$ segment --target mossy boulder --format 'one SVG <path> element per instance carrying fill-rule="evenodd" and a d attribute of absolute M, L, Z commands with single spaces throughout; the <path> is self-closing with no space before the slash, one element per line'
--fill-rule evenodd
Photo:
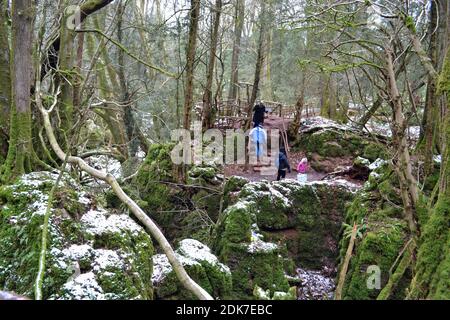
<path fill-rule="evenodd" d="M 232 286 L 232 279 L 230 269 L 225 265 L 219 262 L 216 256 L 212 254 L 210 249 L 205 245 L 198 241 L 193 239 L 185 239 L 180 242 L 176 251 L 176 255 L 188 273 L 192 278 L 196 282 L 216 299 L 226 299 L 230 298 Z M 155 288 L 156 297 L 159 299 L 195 299 L 192 293 L 186 290 L 177 278 L 175 272 L 170 264 L 166 255 L 162 254 L 153 255 L 153 260 L 155 271 L 152 278 Z"/>
<path fill-rule="evenodd" d="M 259 229 L 256 223 L 256 206 L 254 202 L 242 200 L 227 208 L 223 213 L 218 223 L 215 233 L 214 251 L 218 254 L 219 258 L 230 267 L 233 277 L 233 298 L 252 299 L 254 287 L 257 285 L 267 290 L 276 291 L 284 291 L 288 289 L 288 283 L 284 276 L 283 259 L 280 255 L 280 247 L 273 243 L 267 243 L 262 240 L 263 236 L 259 233 Z"/>
<path fill-rule="evenodd" d="M 403 216 L 403 211 L 401 205 L 401 200 L 398 195 L 398 180 L 387 162 L 379 160 L 369 166 L 373 170 L 369 176 L 369 180 L 358 193 L 353 201 L 347 208 L 345 221 L 348 225 L 359 224 L 361 235 L 356 241 L 353 255 L 351 259 L 343 292 L 343 299 L 376 299 L 382 289 L 386 284 L 392 271 L 391 269 L 400 252 L 408 240 L 408 228 Z M 407 270 L 396 289 L 391 295 L 391 299 L 403 299 L 406 295 L 405 289 L 411 278 L 411 270 Z M 367 284 L 373 275 L 372 268 L 380 271 L 380 288 L 374 287 Z M 346 236 L 340 240 L 340 251 L 341 263 L 346 252 L 349 240 Z"/>
<path fill-rule="evenodd" d="M 173 148 L 174 144 L 152 144 L 149 149 L 146 158 L 140 167 L 136 176 L 133 180 L 133 185 L 135 185 L 137 189 L 141 199 L 145 201 L 148 205 L 145 209 L 151 212 L 166 210 L 171 208 L 174 200 L 173 196 L 178 190 L 169 184 L 176 182 L 174 171 L 174 167 L 171 160 L 170 153 Z"/>
<path fill-rule="evenodd" d="M 339 231 L 344 215 L 346 203 L 352 200 L 357 186 L 343 180 L 316 182 L 304 184 L 293 180 L 285 180 L 278 182 L 263 181 L 246 183 L 242 188 L 237 197 L 239 206 L 231 206 L 227 223 L 237 221 L 237 226 L 248 229 L 248 224 L 255 223 L 267 240 L 285 245 L 290 257 L 293 257 L 298 265 L 311 268 L 319 268 L 325 264 L 331 266 L 338 255 L 337 251 Z"/>
<path fill-rule="evenodd" d="M 46 258 L 46 271 L 43 284 L 43 298 L 48 299 L 153 299 L 153 290 L 151 283 L 153 246 L 150 236 L 126 214 L 111 214 L 93 203 L 93 197 L 81 189 L 73 180 L 66 175 L 57 190 L 49 223 L 48 248 Z M 48 172 L 36 172 L 22 176 L 15 184 L 0 187 L 0 286 L 6 290 L 15 292 L 33 298 L 33 286 L 37 274 L 43 221 L 48 202 L 48 194 L 56 179 L 56 175 Z"/>
<path fill-rule="evenodd" d="M 175 240 L 185 238 L 188 234 L 203 233 L 205 228 L 209 228 L 210 222 L 217 219 L 220 205 L 223 177 L 219 173 L 219 168 L 212 166 L 192 166 L 187 168 L 187 181 L 186 185 L 177 182 L 177 167 L 172 163 L 171 154 L 174 144 L 153 144 L 150 148 L 144 161 L 140 167 L 136 176 L 129 186 L 141 206 L 151 218 L 155 220 L 169 238 Z M 207 216 L 203 220 L 207 224 L 197 224 L 199 212 L 206 212 Z M 180 225 L 186 227 L 180 230 Z"/>
<path fill-rule="evenodd" d="M 359 156 L 366 158 L 373 161 L 379 158 L 386 158 L 387 155 L 386 146 L 381 143 L 374 141 L 366 134 L 348 125 L 339 124 L 331 120 L 318 117 L 303 120 L 300 134 L 295 142 L 295 148 L 306 152 L 312 160 L 311 165 L 317 170 L 321 170 L 320 160 L 324 161 L 331 158 L 353 158 Z"/>
<path fill-rule="evenodd" d="M 346 203 L 352 200 L 358 186 L 342 181 L 317 182 L 304 184 L 293 180 L 285 180 L 277 182 L 262 181 L 245 183 L 235 198 L 233 204 L 226 208 L 220 217 L 215 231 L 213 248 L 221 260 L 229 266 L 233 275 L 233 291 L 237 297 L 250 298 L 256 284 L 264 290 L 277 291 L 285 291 L 289 288 L 284 274 L 293 272 L 294 264 L 312 268 L 320 268 L 324 265 L 333 265 L 338 255 L 338 238 Z"/>

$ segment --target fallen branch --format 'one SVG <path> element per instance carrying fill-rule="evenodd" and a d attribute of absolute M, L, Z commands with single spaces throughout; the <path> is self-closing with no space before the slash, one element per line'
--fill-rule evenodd
<path fill-rule="evenodd" d="M 353 249 L 357 233 L 357 227 L 358 227 L 356 223 L 354 223 L 349 243 L 345 257 L 339 276 L 338 284 L 335 293 L 335 300 L 341 300 L 342 298 L 342 292 L 344 285 L 347 272 Z"/>
<path fill-rule="evenodd" d="M 399 256 L 403 253 L 403 256 L 398 265 L 395 271 L 389 278 L 388 282 L 378 295 L 377 300 L 387 300 L 391 295 L 403 277 L 407 269 L 412 263 L 412 255 L 415 249 L 415 242 L 410 240 L 402 251 Z"/>
<path fill-rule="evenodd" d="M 42 288 L 44 279 L 46 264 L 46 259 L 48 240 L 47 242 L 48 237 L 49 221 L 53 205 L 55 194 L 62 177 L 66 163 L 66 158 L 64 162 L 61 166 L 60 172 L 49 194 L 47 208 L 44 217 L 43 230 L 42 228 L 41 246 L 37 278 L 36 276 L 34 291 L 36 300 L 42 300 Z"/>
<path fill-rule="evenodd" d="M 185 288 L 194 294 L 198 298 L 202 300 L 214 300 L 208 292 L 207 292 L 194 281 L 190 277 L 176 256 L 174 251 L 170 244 L 161 231 L 157 226 L 137 204 L 125 193 L 116 180 L 111 174 L 102 172 L 90 166 L 82 159 L 78 157 L 67 155 L 60 147 L 55 136 L 50 120 L 49 111 L 44 108 L 42 102 L 40 88 L 40 81 L 38 78 L 36 86 L 36 103 L 42 115 L 44 123 L 44 127 L 51 146 L 56 155 L 64 162 L 67 158 L 67 163 L 78 166 L 82 170 L 94 177 L 103 181 L 110 185 L 112 189 L 120 200 L 127 205 L 130 210 L 135 216 L 148 230 L 153 237 L 159 244 L 161 248 L 166 255 L 174 270 L 177 277 Z"/>

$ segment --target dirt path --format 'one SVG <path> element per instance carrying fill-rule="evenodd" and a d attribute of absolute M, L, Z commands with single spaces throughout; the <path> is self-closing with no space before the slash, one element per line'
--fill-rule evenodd
<path fill-rule="evenodd" d="M 276 180 L 277 174 L 267 175 L 254 171 L 250 165 L 249 171 L 244 171 L 245 167 L 236 165 L 228 165 L 225 169 L 225 175 L 230 176 L 232 175 L 245 177 L 251 181 L 270 180 L 268 181 Z M 265 130 L 279 129 L 280 131 L 287 130 L 289 126 L 293 119 L 284 119 L 276 115 L 271 114 L 266 118 L 263 126 Z M 291 179 L 297 179 L 297 173 L 296 169 L 297 165 L 300 161 L 306 155 L 302 152 L 294 152 L 290 151 L 289 154 L 289 161 L 292 169 L 291 172 L 286 174 L 286 178 Z M 308 173 L 308 181 L 317 181 L 322 179 L 325 175 L 324 173 L 320 173 L 311 169 Z"/>
<path fill-rule="evenodd" d="M 271 172 L 261 172 L 253 169 L 253 166 L 249 166 L 248 171 L 245 170 L 245 166 L 235 165 L 227 165 L 224 170 L 226 176 L 239 176 L 244 177 L 251 181 L 258 181 L 265 180 L 274 181 L 277 177 L 276 169 Z M 287 130 L 293 119 L 284 119 L 271 113 L 265 120 L 263 128 L 267 130 L 277 129 L 281 131 Z M 289 161 L 291 168 L 291 173 L 287 172 L 286 177 L 288 179 L 297 179 L 297 173 L 296 168 L 298 163 L 306 156 L 304 152 L 300 151 L 295 152 L 291 150 L 288 154 Z M 353 161 L 348 159 L 335 158 L 329 165 L 332 170 L 330 172 L 339 167 L 351 165 Z M 308 182 L 318 181 L 322 180 L 327 174 L 323 172 L 318 172 L 311 168 L 308 170 Z M 343 175 L 341 178 L 356 184 L 360 184 L 362 182 Z M 324 160 L 329 162 L 329 160 Z"/>

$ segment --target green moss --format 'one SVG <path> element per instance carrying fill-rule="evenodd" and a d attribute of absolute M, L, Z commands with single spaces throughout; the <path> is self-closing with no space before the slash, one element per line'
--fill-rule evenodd
<path fill-rule="evenodd" d="M 405 241 L 406 231 L 406 225 L 403 221 L 396 219 L 386 219 L 381 226 L 379 221 L 371 223 L 368 225 L 369 230 L 357 246 L 355 255 L 351 261 L 348 273 L 348 280 L 344 288 L 343 293 L 344 299 L 355 299 L 359 300 L 374 299 L 378 296 L 380 290 L 373 288 L 368 288 L 367 283 L 368 275 L 367 268 L 372 265 L 379 266 L 381 273 L 381 288 L 387 283 L 389 276 L 389 271 Z"/>
<path fill-rule="evenodd" d="M 233 298 L 238 299 L 253 299 L 253 290 L 256 285 L 264 289 L 269 290 L 272 294 L 276 291 L 287 291 L 290 287 L 284 274 L 283 261 L 279 257 L 279 250 L 274 250 L 268 251 L 264 250 L 253 252 L 249 252 L 249 248 L 247 244 L 232 244 L 229 248 L 225 262 L 231 269 L 233 277 Z"/>
<path fill-rule="evenodd" d="M 134 182 L 136 185 L 142 199 L 147 202 L 149 206 L 148 210 L 154 211 L 165 210 L 171 207 L 172 199 L 169 185 L 160 182 L 167 182 L 171 183 L 175 182 L 173 174 L 173 168 L 170 156 L 170 152 L 172 149 L 172 145 L 165 145 L 155 144 L 150 147 L 146 158 L 140 168 Z"/>
<path fill-rule="evenodd" d="M 231 297 L 232 283 L 232 279 L 230 271 L 228 267 L 219 262 L 211 253 L 208 247 L 197 241 L 190 239 L 185 239 L 180 242 L 179 248 L 175 251 L 190 277 L 215 298 L 218 299 L 228 299 Z M 197 299 L 191 292 L 184 288 L 176 276 L 165 255 L 156 255 L 154 259 L 156 266 L 161 270 L 165 270 L 160 274 L 160 278 L 156 286 L 156 294 L 159 299 L 182 299 L 195 300 Z"/>
<path fill-rule="evenodd" d="M 405 26 L 414 34 L 416 34 L 416 30 L 414 20 L 411 16 L 406 16 L 404 19 L 405 23 Z"/>
<path fill-rule="evenodd" d="M 378 158 L 385 159 L 387 158 L 387 152 L 386 147 L 380 144 L 376 143 L 369 143 L 364 148 L 364 150 L 362 156 L 363 157 L 370 160 L 372 162 L 378 159 Z"/>
<path fill-rule="evenodd" d="M 252 224 L 254 223 L 255 219 L 254 203 L 250 202 L 238 202 L 238 203 L 226 209 L 223 214 L 222 220 L 218 222 L 218 225 L 215 231 L 216 236 L 213 248 L 215 252 L 219 254 L 222 259 L 226 260 L 226 255 L 229 250 L 229 247 L 233 244 L 237 244 L 242 242 L 246 243 L 251 241 L 251 236 Z"/>
<path fill-rule="evenodd" d="M 448 229 L 450 218 L 450 198 L 441 196 L 432 212 L 431 216 L 423 229 L 417 256 L 417 261 L 415 270 L 416 274 L 413 282 L 411 286 L 410 298 L 433 298 L 435 295 L 442 298 L 443 294 L 442 289 L 449 288 L 448 277 L 444 279 L 438 279 L 442 275 L 448 274 L 450 268 L 448 259 L 449 229 Z"/>
<path fill-rule="evenodd" d="M 404 217 L 402 202 L 399 196 L 398 180 L 389 165 L 384 165 L 375 170 L 375 174 L 358 194 L 346 211 L 346 223 L 351 225 L 355 222 L 363 228 L 362 238 L 357 238 L 353 254 L 350 263 L 343 292 L 344 299 L 376 299 L 380 293 L 380 289 L 369 289 L 367 285 L 367 278 L 373 274 L 367 273 L 368 267 L 374 265 L 379 267 L 381 272 L 381 289 L 387 284 L 390 274 L 391 269 L 400 251 L 404 246 L 407 240 L 408 230 Z M 406 295 L 406 289 L 411 279 L 411 270 L 407 268 L 397 280 L 397 287 L 389 293 L 390 299 L 404 299 Z M 344 237 L 340 242 L 340 261 L 342 262 L 348 243 L 348 238 Z"/>
<path fill-rule="evenodd" d="M 64 287 L 69 282 L 74 270 L 72 266 L 76 265 L 80 273 L 92 272 L 107 298 L 131 299 L 135 298 L 152 299 L 153 291 L 151 282 L 153 246 L 150 237 L 127 217 L 123 215 L 117 215 L 123 223 L 111 221 L 109 227 L 95 233 L 89 232 L 83 219 L 88 208 L 79 201 L 80 190 L 73 180 L 67 177 L 55 194 L 54 209 L 50 218 L 46 270 L 43 286 L 43 298 L 50 298 L 84 298 L 77 295 L 78 290 L 72 291 Z M 33 298 L 33 286 L 37 272 L 41 240 L 41 229 L 43 221 L 43 212 L 47 204 L 47 195 L 55 180 L 54 174 L 42 172 L 29 174 L 23 177 L 13 185 L 0 187 L 0 287 Z M 97 267 L 103 265 L 98 260 L 105 250 L 117 254 L 121 261 L 121 266 L 108 266 L 103 269 Z M 106 221 L 106 211 L 95 211 Z M 102 221 L 96 219 L 97 227 L 102 227 Z M 87 254 L 80 255 L 81 249 L 86 250 Z"/>
<path fill-rule="evenodd" d="M 361 156 L 369 159 L 373 161 L 379 158 L 386 158 L 386 149 L 383 145 L 370 141 L 365 137 L 349 130 L 343 130 L 336 128 L 334 129 L 323 129 L 310 133 L 305 133 L 301 135 L 295 144 L 298 148 L 305 151 L 309 154 L 317 154 L 322 157 L 330 158 L 341 157 L 354 157 Z"/>

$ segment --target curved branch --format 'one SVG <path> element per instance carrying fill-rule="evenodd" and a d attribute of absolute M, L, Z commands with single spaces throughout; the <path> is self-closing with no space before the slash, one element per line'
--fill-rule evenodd
<path fill-rule="evenodd" d="M 158 67 L 150 64 L 141 59 L 137 56 L 130 52 L 126 47 L 103 32 L 101 30 L 97 29 L 77 29 L 76 32 L 79 33 L 88 32 L 95 33 L 99 34 L 118 47 L 123 51 L 129 56 L 138 62 L 148 67 L 149 68 L 159 72 L 165 75 L 173 78 L 177 78 L 177 75 L 165 70 Z"/>
<path fill-rule="evenodd" d="M 61 160 L 77 166 L 82 170 L 91 175 L 109 184 L 117 196 L 130 210 L 147 229 L 154 238 L 159 244 L 166 255 L 174 270 L 176 275 L 184 287 L 191 292 L 198 298 L 202 300 L 214 300 L 208 292 L 207 292 L 194 281 L 190 277 L 176 256 L 174 251 L 170 244 L 156 224 L 146 214 L 123 190 L 115 178 L 111 175 L 100 171 L 90 166 L 82 159 L 78 157 L 67 155 L 60 147 L 55 136 L 50 120 L 49 112 L 43 106 L 41 98 L 40 83 L 38 78 L 36 88 L 36 103 L 42 115 L 46 132 L 51 146 L 54 151 Z"/>

